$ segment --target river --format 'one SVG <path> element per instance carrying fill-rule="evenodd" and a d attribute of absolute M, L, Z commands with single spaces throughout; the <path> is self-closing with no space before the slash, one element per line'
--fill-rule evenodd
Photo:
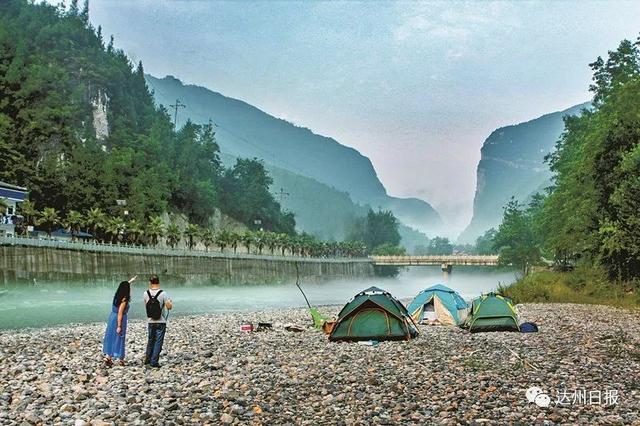
<path fill-rule="evenodd" d="M 85 323 L 105 321 L 110 309 L 110 305 L 117 282 L 110 285 L 85 285 L 49 282 L 37 282 L 30 285 L 0 285 L 0 329 L 9 329 L 46 326 L 73 323 Z M 231 286 L 191 285 L 174 286 L 169 282 L 162 284 L 176 305 L 171 315 L 186 315 L 230 311 L 246 311 L 298 307 L 306 306 L 304 299 L 293 282 L 284 284 Z M 359 291 L 373 285 L 383 288 L 404 301 L 411 298 L 424 288 L 443 281 L 443 275 L 439 267 L 415 267 L 403 269 L 397 278 L 372 278 L 365 280 L 339 280 L 322 283 L 300 283 L 312 305 L 342 305 Z M 484 292 L 492 291 L 500 283 L 512 283 L 515 279 L 514 272 L 488 267 L 454 267 L 448 286 L 458 291 L 467 301 Z M 130 318 L 144 318 L 144 308 L 141 302 L 146 283 L 144 279 L 134 282 Z"/>

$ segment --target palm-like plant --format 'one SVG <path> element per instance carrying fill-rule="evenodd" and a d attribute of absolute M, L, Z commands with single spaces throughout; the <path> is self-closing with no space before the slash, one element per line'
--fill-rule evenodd
<path fill-rule="evenodd" d="M 120 241 L 126 230 L 126 224 L 122 218 L 118 217 L 114 217 L 106 222 L 105 227 L 105 231 L 109 236 L 109 242 L 111 243 Z"/>
<path fill-rule="evenodd" d="M 258 231 L 254 233 L 253 234 L 253 242 L 257 249 L 259 254 L 262 254 L 262 251 L 267 242 L 268 238 L 267 233 L 263 231 Z"/>
<path fill-rule="evenodd" d="M 96 241 L 98 238 L 97 233 L 105 227 L 107 220 L 106 216 L 104 212 L 98 208 L 92 208 L 86 215 L 85 221 Z"/>
<path fill-rule="evenodd" d="M 38 213 L 37 208 L 36 210 L 35 205 L 32 201 L 26 200 L 19 204 L 18 210 L 20 215 L 24 216 L 24 233 L 26 234 L 28 231 L 28 226 L 32 226 L 35 225 L 35 220 L 37 219 Z"/>
<path fill-rule="evenodd" d="M 167 244 L 174 248 L 178 244 L 182 237 L 182 233 L 177 224 L 172 221 L 167 227 L 166 232 L 166 236 Z"/>
<path fill-rule="evenodd" d="M 237 248 L 241 240 L 241 235 L 238 233 L 233 231 L 229 233 L 228 239 L 228 243 L 230 247 L 234 250 L 234 253 L 237 253 Z"/>
<path fill-rule="evenodd" d="M 84 223 L 84 219 L 81 213 L 72 209 L 68 214 L 64 222 L 64 226 L 66 230 L 70 233 L 73 241 L 75 241 L 77 235 L 80 231 Z"/>
<path fill-rule="evenodd" d="M 286 248 L 287 250 L 289 236 L 287 234 L 281 233 L 277 235 L 277 242 L 278 246 L 280 249 L 282 256 L 285 256 Z"/>
<path fill-rule="evenodd" d="M 185 226 L 184 235 L 187 239 L 187 244 L 189 249 L 193 249 L 197 243 L 197 239 L 200 234 L 200 229 L 198 225 L 189 223 Z"/>
<path fill-rule="evenodd" d="M 251 247 L 254 243 L 254 233 L 250 231 L 246 231 L 241 237 L 241 241 L 242 243 L 245 247 L 247 251 L 247 253 L 250 253 Z"/>
<path fill-rule="evenodd" d="M 4 215 L 5 213 L 6 215 L 6 209 L 8 208 L 8 204 L 6 200 L 4 198 L 0 198 L 0 214 Z"/>
<path fill-rule="evenodd" d="M 130 243 L 135 244 L 139 244 L 141 238 L 144 232 L 142 224 L 138 219 L 133 219 L 128 222 L 127 227 L 127 238 Z"/>
<path fill-rule="evenodd" d="M 230 240 L 230 232 L 227 230 L 222 230 L 217 234 L 216 238 L 216 242 L 217 244 L 220 248 L 223 253 L 225 248 L 225 247 L 229 245 L 231 241 Z"/>
<path fill-rule="evenodd" d="M 159 242 L 159 238 L 163 237 L 165 233 L 164 224 L 163 220 L 158 216 L 156 216 L 151 218 L 147 224 L 146 229 L 146 233 L 147 237 L 153 246 L 157 246 L 158 242 Z"/>
<path fill-rule="evenodd" d="M 200 234 L 200 238 L 204 246 L 206 251 L 209 251 L 209 247 L 215 242 L 215 236 L 211 228 L 205 228 L 203 229 L 202 229 Z"/>
<path fill-rule="evenodd" d="M 60 218 L 58 214 L 58 211 L 53 208 L 44 208 L 37 221 L 38 226 L 40 226 L 46 231 L 49 238 L 50 238 L 53 231 L 60 223 Z"/>
<path fill-rule="evenodd" d="M 278 248 L 279 244 L 279 236 L 277 233 L 269 232 L 265 234 L 265 243 L 266 245 L 269 249 L 272 256 L 277 248 Z"/>

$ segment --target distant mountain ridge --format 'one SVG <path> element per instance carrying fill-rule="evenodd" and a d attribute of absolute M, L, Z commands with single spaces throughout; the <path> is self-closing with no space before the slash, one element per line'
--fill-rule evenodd
<path fill-rule="evenodd" d="M 286 178 L 277 180 L 284 192 L 296 191 L 296 175 L 314 180 L 349 196 L 355 203 L 390 209 L 402 222 L 432 235 L 440 229 L 442 222 L 438 214 L 427 202 L 417 199 L 404 199 L 389 196 L 379 179 L 369 159 L 354 149 L 343 145 L 331 138 L 315 134 L 311 131 L 270 115 L 242 101 L 228 97 L 203 87 L 184 84 L 173 76 L 167 76 L 161 79 L 146 74 L 146 81 L 153 93 L 157 104 L 168 106 L 178 99 L 187 106 L 178 112 L 178 127 L 188 119 L 196 123 L 206 123 L 210 121 L 216 124 L 216 137 L 222 153 L 234 157 L 259 157 L 268 165 L 291 173 Z M 297 186 L 309 187 L 306 183 Z M 301 218 L 301 224 L 307 219 Z"/>
<path fill-rule="evenodd" d="M 582 109 L 590 107 L 590 103 L 583 103 L 562 111 L 551 113 L 523 123 L 502 127 L 492 132 L 482 145 L 481 158 L 477 168 L 477 183 L 474 201 L 473 216 L 470 223 L 458 239 L 460 243 L 472 242 L 485 231 L 500 224 L 504 206 L 512 196 L 521 201 L 526 201 L 531 195 L 544 189 L 550 182 L 551 174 L 548 165 L 544 163 L 544 157 L 553 150 L 564 129 L 563 116 L 580 114 Z"/>

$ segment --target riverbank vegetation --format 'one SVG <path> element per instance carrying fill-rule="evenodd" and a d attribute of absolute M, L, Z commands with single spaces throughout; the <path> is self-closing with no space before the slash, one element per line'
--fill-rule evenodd
<path fill-rule="evenodd" d="M 18 227 L 23 235 L 30 224 L 50 235 L 62 227 L 75 237 L 83 230 L 100 242 L 178 246 L 183 240 L 189 249 L 198 244 L 236 250 L 238 246 L 254 247 L 258 253 L 264 250 L 325 256 L 337 255 L 362 256 L 381 246 L 399 251 L 398 222 L 391 212 L 370 210 L 364 218 L 358 219 L 349 242 L 322 242 L 306 234 L 298 235 L 294 214 L 283 210 L 270 191 L 273 180 L 259 159 L 238 159 L 232 167 L 222 165 L 213 123 L 199 125 L 189 122 L 177 129 L 169 111 L 154 104 L 152 94 L 146 84 L 142 62 L 134 65 L 123 51 L 115 47 L 113 37 L 105 41 L 101 27 L 94 28 L 89 20 L 88 2 L 70 1 L 68 7 L 34 3 L 23 0 L 9 0 L 0 4 L 0 163 L 0 179 L 29 188 L 30 201 L 19 207 L 24 220 Z M 221 213 L 242 224 L 246 232 L 212 228 L 212 218 Z M 167 217 L 186 218 L 186 224 L 169 223 Z"/>
<path fill-rule="evenodd" d="M 94 29 L 88 20 L 88 3 L 81 8 L 76 0 L 72 1 L 69 8 L 33 3 L 22 0 L 9 0 L 0 4 L 0 150 L 0 179 L 29 188 L 30 200 L 40 208 L 52 208 L 64 216 L 72 212 L 99 209 L 110 217 L 121 216 L 124 208 L 117 200 L 126 200 L 129 217 L 140 222 L 167 212 L 185 215 L 193 223 L 205 225 L 217 209 L 255 230 L 261 228 L 278 233 L 295 234 L 295 220 L 292 213 L 283 211 L 269 190 L 272 180 L 258 159 L 239 159 L 233 167 L 225 168 L 221 162 L 213 124 L 199 125 L 190 122 L 177 130 L 167 111 L 154 105 L 152 96 L 145 82 L 142 63 L 134 65 L 122 50 L 115 48 L 113 37 L 105 42 L 100 26 Z"/>
<path fill-rule="evenodd" d="M 517 303 L 565 303 L 598 304 L 627 307 L 635 307 L 640 306 L 640 294 L 630 285 L 621 285 L 610 280 L 602 268 L 586 265 L 582 265 L 569 272 L 553 271 L 552 270 L 535 272 L 524 277 L 512 285 L 499 288 L 500 293 L 511 298 Z"/>
<path fill-rule="evenodd" d="M 503 221 L 493 239 L 494 247 L 499 250 L 501 262 L 518 266 L 525 276 L 536 264 L 553 264 L 556 270 L 573 270 L 570 274 L 545 273 L 526 276 L 506 292 L 523 301 L 549 300 L 554 301 L 594 300 L 605 303 L 638 299 L 622 294 L 637 294 L 640 288 L 640 116 L 640 40 L 635 42 L 625 40 L 604 59 L 600 57 L 590 65 L 594 73 L 591 88 L 593 95 L 592 108 L 579 115 L 565 118 L 565 130 L 547 161 L 554 175 L 552 183 L 545 193 L 534 195 L 526 206 L 514 199 L 505 207 Z"/>

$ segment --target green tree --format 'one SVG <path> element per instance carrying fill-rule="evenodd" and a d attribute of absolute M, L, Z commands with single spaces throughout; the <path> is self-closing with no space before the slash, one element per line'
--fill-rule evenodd
<path fill-rule="evenodd" d="M 85 223 L 89 228 L 91 233 L 96 241 L 98 238 L 98 234 L 101 230 L 105 228 L 107 220 L 106 216 L 104 212 L 98 208 L 91 208 L 87 213 L 85 219 Z"/>
<path fill-rule="evenodd" d="M 474 252 L 480 255 L 490 255 L 497 254 L 494 244 L 494 239 L 497 232 L 495 228 L 491 228 L 476 239 Z"/>
<path fill-rule="evenodd" d="M 166 227 L 166 239 L 167 243 L 171 248 L 175 248 L 179 243 L 182 237 L 182 232 L 176 223 L 172 222 Z"/>
<path fill-rule="evenodd" d="M 228 230 L 224 229 L 217 234 L 216 238 L 216 242 L 217 244 L 220 248 L 223 253 L 225 249 L 231 242 L 232 244 L 231 238 L 231 234 Z M 237 245 L 237 239 L 235 242 L 236 246 L 234 248 L 234 253 L 235 253 Z"/>
<path fill-rule="evenodd" d="M 274 232 L 295 233 L 295 220 L 292 214 L 282 212 L 279 204 L 275 200 L 269 189 L 273 181 L 265 169 L 263 163 L 256 159 L 238 159 L 233 168 L 226 171 L 222 181 L 222 206 L 224 212 L 239 220 L 253 230 L 263 229 Z"/>
<path fill-rule="evenodd" d="M 23 234 L 26 235 L 28 234 L 28 226 L 34 226 L 37 219 L 39 213 L 36 208 L 34 203 L 28 200 L 26 200 L 18 205 L 18 213 L 24 217 L 21 228 Z"/>
<path fill-rule="evenodd" d="M 393 246 L 399 246 L 401 238 L 398 229 L 399 223 L 391 211 L 386 211 L 382 210 L 376 211 L 370 209 L 365 218 L 359 219 L 354 223 L 348 237 L 349 240 L 362 241 L 372 250 L 384 244 L 390 244 Z"/>
<path fill-rule="evenodd" d="M 236 252 L 237 254 L 237 248 L 241 240 L 241 235 L 238 233 L 234 231 L 228 233 L 228 242 L 229 246 L 233 249 L 235 255 Z"/>
<path fill-rule="evenodd" d="M 451 255 L 453 252 L 453 246 L 447 237 L 437 237 L 437 236 L 430 240 L 428 250 L 428 255 Z"/>
<path fill-rule="evenodd" d="M 209 248 L 214 244 L 215 240 L 215 235 L 212 229 L 208 228 L 203 228 L 200 232 L 199 236 L 204 246 L 206 251 L 209 251 Z"/>
<path fill-rule="evenodd" d="M 144 234 L 144 230 L 141 222 L 137 219 L 133 219 L 128 222 L 126 227 L 127 231 L 127 237 L 129 242 L 136 245 L 140 244 L 142 238 Z"/>
<path fill-rule="evenodd" d="M 512 265 L 519 268 L 522 271 L 523 275 L 527 275 L 531 267 L 540 260 L 540 252 L 539 243 L 535 234 L 531 212 L 526 210 L 518 201 L 512 198 L 510 202 L 505 206 L 502 222 L 499 227 L 494 238 L 494 247 L 499 253 L 499 263 L 503 265 Z"/>
<path fill-rule="evenodd" d="M 84 219 L 83 215 L 79 212 L 73 210 L 68 213 L 64 222 L 64 226 L 66 230 L 70 233 L 72 237 L 72 241 L 75 241 L 77 236 L 81 230 L 84 225 Z"/>
<path fill-rule="evenodd" d="M 43 228 L 47 234 L 50 239 L 53 231 L 58 227 L 60 223 L 60 219 L 58 211 L 53 208 L 47 207 L 41 212 L 37 221 L 37 225 Z"/>
<path fill-rule="evenodd" d="M 146 235 L 148 239 L 152 246 L 157 246 L 160 238 L 162 238 L 165 234 L 164 222 L 162 220 L 159 216 L 153 216 L 148 222 L 146 226 Z"/>
<path fill-rule="evenodd" d="M 254 245 L 255 241 L 255 237 L 253 232 L 249 231 L 247 231 L 242 235 L 241 236 L 241 241 L 247 251 L 248 254 L 249 252 L 250 254 L 252 245 Z"/>
<path fill-rule="evenodd" d="M 105 227 L 105 231 L 109 238 L 109 243 L 120 242 L 126 232 L 126 223 L 122 218 L 118 217 L 113 217 L 106 221 Z"/>
<path fill-rule="evenodd" d="M 199 226 L 190 223 L 185 226 L 184 235 L 187 239 L 187 244 L 189 249 L 193 249 L 197 243 L 197 239 L 200 235 L 201 232 Z"/>

